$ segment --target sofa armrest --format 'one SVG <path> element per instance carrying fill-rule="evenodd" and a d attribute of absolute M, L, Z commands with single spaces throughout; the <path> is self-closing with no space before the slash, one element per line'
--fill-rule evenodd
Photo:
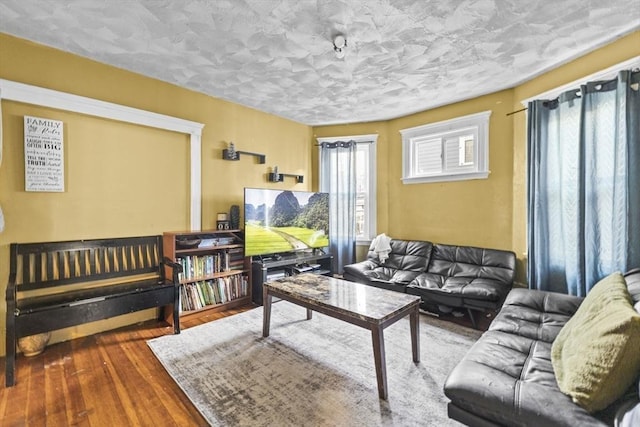
<path fill-rule="evenodd" d="M 629 292 L 632 298 L 634 305 L 640 302 L 640 267 L 635 269 L 631 270 L 624 274 L 624 277 L 628 287 Z"/>
<path fill-rule="evenodd" d="M 378 263 L 370 259 L 368 259 L 357 263 L 346 265 L 344 267 L 344 272 L 353 276 L 365 278 L 366 277 L 366 273 L 371 271 L 380 266 Z"/>
<path fill-rule="evenodd" d="M 343 275 L 345 280 L 348 280 L 360 283 L 367 283 L 370 281 L 371 277 L 373 271 L 381 265 L 375 260 L 367 259 L 357 263 L 345 265 Z"/>

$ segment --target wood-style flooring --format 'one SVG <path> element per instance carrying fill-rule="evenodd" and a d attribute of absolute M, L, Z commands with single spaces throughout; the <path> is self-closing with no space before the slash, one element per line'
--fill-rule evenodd
<path fill-rule="evenodd" d="M 152 338 L 172 333 L 172 327 L 163 322 L 151 321 L 48 346 L 42 354 L 32 357 L 17 356 L 16 383 L 13 387 L 5 388 L 5 366 L 2 358 L 0 380 L 0 426 L 207 426 L 206 422 L 179 387 L 167 373 L 148 347 L 146 341 Z M 193 316 L 183 320 L 181 325 L 183 329 L 252 309 L 248 306 L 223 312 Z"/>
<path fill-rule="evenodd" d="M 48 346 L 42 354 L 32 357 L 17 356 L 16 383 L 12 388 L 5 388 L 4 357 L 0 365 L 0 426 L 207 426 L 206 422 L 179 387 L 167 373 L 148 347 L 146 341 L 152 338 L 172 333 L 172 328 L 164 322 L 151 321 Z M 253 305 L 222 312 L 190 316 L 181 322 L 184 329 L 252 309 Z M 465 317 L 442 316 L 448 320 L 470 327 L 470 321 Z M 481 329 L 485 329 L 491 319 L 484 317 L 480 320 Z"/>

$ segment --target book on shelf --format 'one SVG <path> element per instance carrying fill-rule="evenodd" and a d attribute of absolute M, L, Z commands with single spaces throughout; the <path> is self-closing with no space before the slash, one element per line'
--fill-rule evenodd
<path fill-rule="evenodd" d="M 231 254 L 227 251 L 216 254 L 178 257 L 178 262 L 183 266 L 183 272 L 178 275 L 180 281 L 195 279 L 214 275 L 218 273 L 231 271 L 232 261 Z"/>
<path fill-rule="evenodd" d="M 240 273 L 229 276 L 186 283 L 180 286 L 180 312 L 199 310 L 211 305 L 222 304 L 248 295 L 248 277 Z"/>

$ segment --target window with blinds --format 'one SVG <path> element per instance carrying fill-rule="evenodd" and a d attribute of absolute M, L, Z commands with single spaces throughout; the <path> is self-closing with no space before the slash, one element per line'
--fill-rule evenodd
<path fill-rule="evenodd" d="M 488 128 L 490 111 L 450 120 L 401 130 L 403 145 L 403 183 L 415 183 L 488 178 Z"/>

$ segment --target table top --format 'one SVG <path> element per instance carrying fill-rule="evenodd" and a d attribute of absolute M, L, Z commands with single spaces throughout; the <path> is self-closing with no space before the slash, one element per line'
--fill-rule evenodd
<path fill-rule="evenodd" d="M 420 297 L 326 276 L 309 273 L 304 273 L 264 283 L 264 287 L 281 293 L 311 305 L 335 309 L 349 315 L 354 315 L 364 320 L 380 322 L 392 317 L 410 305 L 419 304 Z"/>

